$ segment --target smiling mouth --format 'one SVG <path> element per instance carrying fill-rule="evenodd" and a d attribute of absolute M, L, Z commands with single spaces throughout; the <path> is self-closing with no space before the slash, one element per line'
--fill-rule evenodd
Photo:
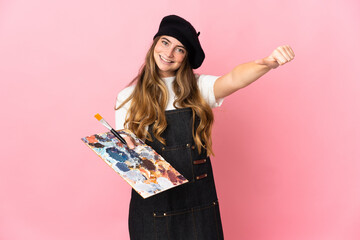
<path fill-rule="evenodd" d="M 174 62 L 166 59 L 160 55 L 159 55 L 161 60 L 162 60 L 168 63 L 174 63 Z"/>

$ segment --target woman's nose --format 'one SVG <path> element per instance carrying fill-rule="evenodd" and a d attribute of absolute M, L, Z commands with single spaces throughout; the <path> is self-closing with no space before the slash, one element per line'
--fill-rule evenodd
<path fill-rule="evenodd" d="M 170 47 L 168 49 L 167 48 L 165 52 L 167 57 L 173 57 L 174 48 Z"/>

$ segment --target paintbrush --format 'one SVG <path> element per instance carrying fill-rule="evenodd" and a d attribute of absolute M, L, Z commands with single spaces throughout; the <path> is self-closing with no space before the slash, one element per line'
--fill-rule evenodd
<path fill-rule="evenodd" d="M 95 117 L 98 120 L 107 128 L 112 132 L 115 136 L 116 137 L 124 144 L 127 145 L 127 144 L 124 138 L 122 138 L 120 134 L 115 130 L 102 118 L 100 114 L 96 114 Z"/>

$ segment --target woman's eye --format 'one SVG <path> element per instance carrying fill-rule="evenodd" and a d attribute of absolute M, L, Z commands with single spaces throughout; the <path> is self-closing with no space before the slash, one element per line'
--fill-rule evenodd
<path fill-rule="evenodd" d="M 181 53 L 185 53 L 184 49 L 180 48 L 178 48 L 177 51 Z"/>
<path fill-rule="evenodd" d="M 167 41 L 163 41 L 161 42 L 165 45 L 168 45 L 168 42 Z"/>

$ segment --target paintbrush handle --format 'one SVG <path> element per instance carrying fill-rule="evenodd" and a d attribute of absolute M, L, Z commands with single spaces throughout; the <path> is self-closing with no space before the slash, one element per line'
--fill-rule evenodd
<path fill-rule="evenodd" d="M 122 138 L 120 134 L 113 129 L 111 129 L 111 131 L 115 136 L 116 137 L 124 144 L 127 145 L 127 144 L 124 138 Z"/>

